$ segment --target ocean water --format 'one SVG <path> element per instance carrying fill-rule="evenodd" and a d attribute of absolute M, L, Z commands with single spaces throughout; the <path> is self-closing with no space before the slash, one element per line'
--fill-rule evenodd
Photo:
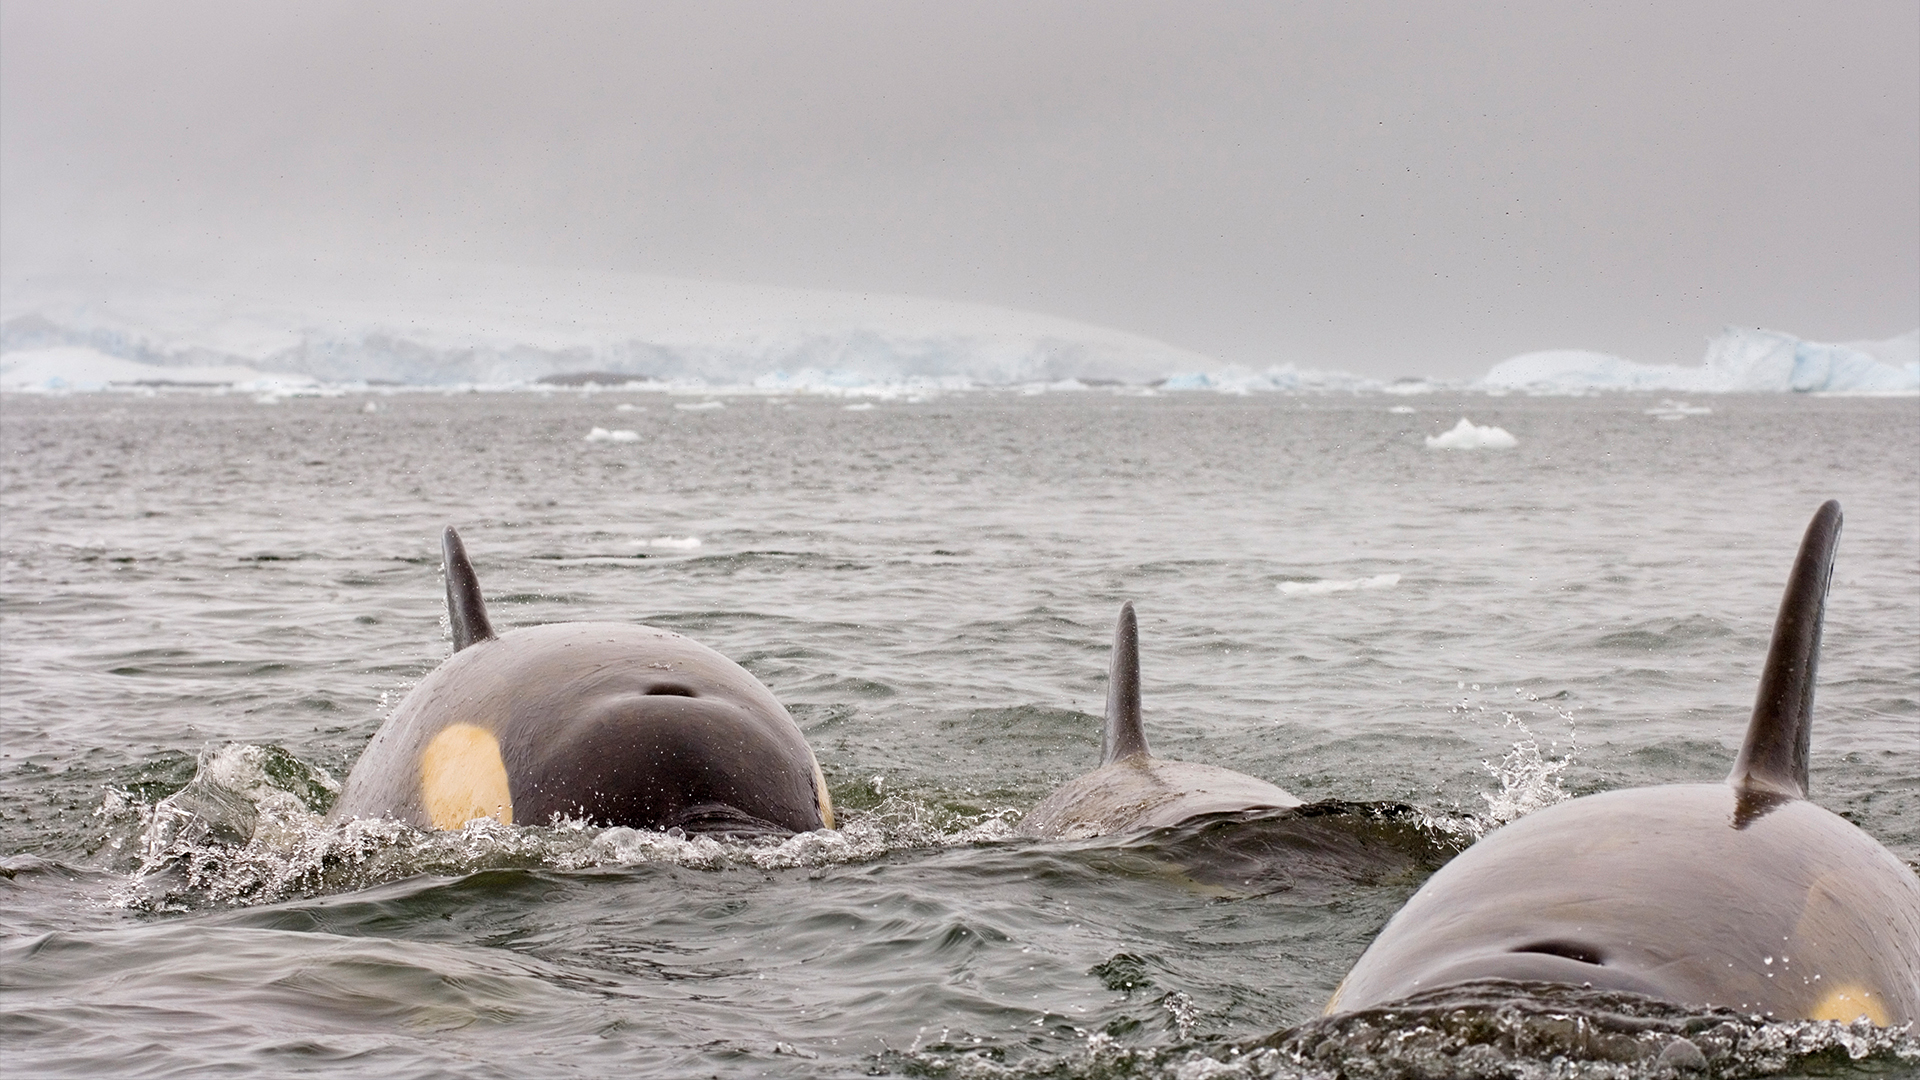
<path fill-rule="evenodd" d="M 1723 777 L 1740 740 L 1787 568 L 1813 508 L 1837 497 L 1848 514 L 1829 606 L 1813 743 L 1813 796 L 1920 866 L 1920 400 L 1752 395 L 1676 404 L 1644 397 L 1292 396 L 962 393 L 851 410 L 836 399 L 610 393 L 399 393 L 282 400 L 189 392 L 0 398 L 0 1068 L 24 1075 L 761 1076 L 1658 1076 L 1688 1073 L 1665 1048 L 1687 1035 L 1711 1075 L 1894 1075 L 1920 1068 L 1915 1034 L 1830 1024 L 1786 1024 L 1616 1000 L 1430 1003 L 1390 1018 L 1314 1019 L 1343 972 L 1428 873 L 1489 828 L 1571 794 Z M 387 711 L 449 652 L 436 534 L 460 526 L 499 627 L 574 619 L 632 620 L 682 631 L 741 661 L 789 706 L 821 759 L 844 827 L 779 842 L 729 842 L 562 822 L 425 835 L 382 822 L 328 827 L 318 815 Z M 1112 621 L 1124 599 L 1139 608 L 1147 731 L 1158 755 L 1227 765 L 1280 784 L 1315 806 L 1303 819 L 1241 814 L 1139 836 L 1057 843 L 1012 838 L 1018 814 L 1096 760 Z M 1513 448 L 1429 448 L 1463 418 L 1511 433 Z"/>

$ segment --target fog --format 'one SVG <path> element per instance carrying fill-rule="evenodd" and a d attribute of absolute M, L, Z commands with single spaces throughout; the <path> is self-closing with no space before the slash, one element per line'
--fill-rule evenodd
<path fill-rule="evenodd" d="M 1823 341 L 1888 337 L 1920 324 L 1920 8 L 1906 0 L 1827 6 L 1767 3 L 1389 6 L 1099 3 L 513 4 L 103 4 L 6 1 L 0 8 L 0 270 L 9 281 L 50 269 L 109 266 L 179 276 L 243 260 L 464 260 L 953 299 L 1109 325 L 1250 367 L 1289 362 L 1377 375 L 1471 376 L 1515 352 L 1592 348 L 1652 363 L 1696 363 L 1708 337 L 1728 324 L 1772 327 Z"/>

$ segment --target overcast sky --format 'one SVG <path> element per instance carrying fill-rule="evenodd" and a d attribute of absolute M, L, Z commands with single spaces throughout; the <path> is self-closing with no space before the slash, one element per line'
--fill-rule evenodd
<path fill-rule="evenodd" d="M 0 269 L 11 275 L 72 259 L 315 251 L 334 257 L 471 259 L 939 297 L 1021 308 L 1113 326 L 1256 367 L 1287 361 L 1378 375 L 1472 375 L 1519 351 L 1590 347 L 1649 362 L 1698 362 L 1706 338 L 1726 323 L 1763 325 L 1826 341 L 1885 337 L 1920 326 L 1920 3 L 1567 3 L 903 3 L 98 3 L 3 0 L 0 25 Z"/>

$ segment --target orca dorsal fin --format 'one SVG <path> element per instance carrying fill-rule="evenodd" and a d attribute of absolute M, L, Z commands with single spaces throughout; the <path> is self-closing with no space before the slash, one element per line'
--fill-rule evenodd
<path fill-rule="evenodd" d="M 1131 601 L 1122 606 L 1117 622 L 1111 659 L 1103 741 L 1102 766 L 1131 756 L 1148 754 L 1148 746 L 1142 723 L 1138 635 L 1137 621 Z"/>
<path fill-rule="evenodd" d="M 1839 502 L 1830 500 L 1817 509 L 1803 539 L 1779 609 L 1750 724 L 1728 782 L 1742 793 L 1766 793 L 1804 799 L 1808 793 L 1810 726 L 1825 603 L 1842 522 Z"/>
<path fill-rule="evenodd" d="M 476 576 L 457 531 L 450 525 L 443 531 L 443 551 L 449 619 L 456 653 L 479 641 L 493 639 L 495 635 L 488 619 L 482 594 Z"/>

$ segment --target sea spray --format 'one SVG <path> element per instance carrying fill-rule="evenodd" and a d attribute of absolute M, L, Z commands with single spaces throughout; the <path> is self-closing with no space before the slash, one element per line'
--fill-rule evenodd
<path fill-rule="evenodd" d="M 109 848 L 134 853 L 112 901 L 121 906 L 144 911 L 186 911 L 205 906 L 244 906 L 355 890 L 420 874 L 456 876 L 492 869 L 572 870 L 664 864 L 699 870 L 746 868 L 770 871 L 870 861 L 899 850 L 962 846 L 1008 839 L 1019 811 L 1006 807 L 970 813 L 938 808 L 903 795 L 887 795 L 868 808 L 845 810 L 841 827 L 778 838 L 745 838 L 604 826 L 562 817 L 538 826 L 509 826 L 481 817 L 456 830 L 426 830 L 388 819 L 327 820 L 323 815 L 339 788 L 329 775 L 278 747 L 234 744 L 208 749 L 188 785 L 150 804 L 123 789 L 109 789 L 95 814 L 119 832 Z"/>

